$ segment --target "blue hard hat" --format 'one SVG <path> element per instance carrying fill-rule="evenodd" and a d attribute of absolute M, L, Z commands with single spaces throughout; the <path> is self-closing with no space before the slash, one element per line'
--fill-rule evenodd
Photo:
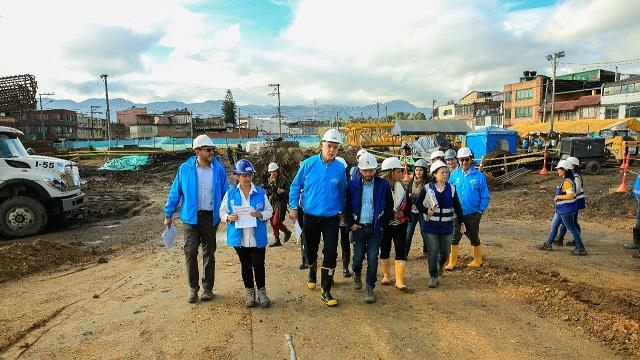
<path fill-rule="evenodd" d="M 255 170 L 253 166 L 249 161 L 245 159 L 242 159 L 237 162 L 236 162 L 234 166 L 233 173 L 236 175 L 244 175 L 255 174 Z"/>

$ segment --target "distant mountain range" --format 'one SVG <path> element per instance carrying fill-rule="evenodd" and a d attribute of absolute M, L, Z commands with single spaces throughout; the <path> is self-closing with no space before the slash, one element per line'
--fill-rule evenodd
<path fill-rule="evenodd" d="M 173 101 L 145 103 L 137 103 L 121 98 L 116 98 L 109 101 L 112 122 L 116 120 L 116 112 L 133 107 L 146 107 L 148 113 L 160 113 L 171 110 L 187 108 L 195 116 L 206 117 L 222 114 L 221 109 L 223 100 L 210 100 L 200 103 L 188 103 Z M 378 114 L 376 103 L 363 106 L 347 106 L 324 104 L 316 106 L 315 120 L 326 120 L 335 119 L 337 113 L 341 119 L 356 118 L 363 116 L 376 118 Z M 94 114 L 95 117 L 105 118 L 105 100 L 93 98 L 78 102 L 71 100 L 49 99 L 42 98 L 45 108 L 52 109 L 65 109 L 72 110 L 89 115 L 91 106 L 102 106 L 98 111 L 103 114 Z M 423 112 L 428 118 L 432 113 L 432 108 L 419 108 L 404 100 L 395 100 L 379 104 L 380 116 L 384 117 L 385 111 L 390 115 L 396 112 Z M 291 106 L 282 106 L 281 110 L 284 117 L 291 121 L 313 119 L 313 106 L 299 105 Z M 264 117 L 270 117 L 277 115 L 277 106 L 269 105 L 241 105 L 239 108 L 241 116 Z"/>

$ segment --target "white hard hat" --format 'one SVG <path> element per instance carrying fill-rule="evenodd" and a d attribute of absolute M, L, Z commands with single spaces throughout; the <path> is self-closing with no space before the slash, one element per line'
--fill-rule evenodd
<path fill-rule="evenodd" d="M 414 167 L 419 167 L 424 168 L 425 171 L 429 166 L 426 160 L 422 159 L 419 159 L 415 162 Z"/>
<path fill-rule="evenodd" d="M 580 164 L 580 162 L 578 158 L 576 157 L 569 157 L 564 160 L 566 160 L 572 164 L 574 166 L 579 166 Z"/>
<path fill-rule="evenodd" d="M 557 165 L 556 168 L 561 168 L 567 170 L 572 170 L 573 168 L 573 164 L 566 160 L 560 160 Z"/>
<path fill-rule="evenodd" d="M 268 165 L 268 171 L 270 172 L 275 171 L 279 169 L 279 167 L 277 163 L 276 163 L 273 162 Z"/>
<path fill-rule="evenodd" d="M 363 170 L 372 169 L 376 169 L 378 164 L 375 155 L 374 155 L 370 153 L 366 152 L 359 157 L 358 164 L 359 169 Z"/>
<path fill-rule="evenodd" d="M 467 147 L 462 147 L 458 150 L 457 154 L 457 158 L 461 158 L 470 157 L 472 156 L 472 154 L 471 150 Z"/>
<path fill-rule="evenodd" d="M 448 167 L 448 165 L 442 161 L 439 161 L 439 160 L 430 165 L 430 173 L 435 173 L 439 168 L 444 167 Z"/>
<path fill-rule="evenodd" d="M 433 151 L 430 156 L 430 160 L 433 160 L 438 157 L 444 158 L 445 157 L 445 153 L 443 151 L 437 150 L 438 151 Z"/>
<path fill-rule="evenodd" d="M 335 160 L 339 161 L 340 163 L 344 165 L 345 168 L 349 166 L 348 165 L 345 159 L 341 157 L 337 156 L 336 158 L 335 156 Z"/>
<path fill-rule="evenodd" d="M 363 154 L 367 153 L 367 150 L 365 149 L 361 149 L 357 151 L 357 153 L 356 158 L 360 158 Z"/>
<path fill-rule="evenodd" d="M 197 149 L 205 146 L 214 147 L 214 145 L 212 141 L 208 135 L 204 134 L 203 134 L 196 137 L 193 142 L 193 149 Z"/>
<path fill-rule="evenodd" d="M 384 160 L 383 161 L 381 166 L 381 170 L 383 171 L 395 169 L 402 169 L 403 167 L 400 161 L 397 157 L 391 157 Z"/>
<path fill-rule="evenodd" d="M 334 128 L 329 128 L 325 133 L 322 139 L 322 141 L 326 141 L 335 143 L 340 144 L 342 143 L 342 136 L 338 130 Z"/>

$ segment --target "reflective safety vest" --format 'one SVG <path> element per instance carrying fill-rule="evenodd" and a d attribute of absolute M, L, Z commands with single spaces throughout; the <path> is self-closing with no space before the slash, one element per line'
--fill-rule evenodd
<path fill-rule="evenodd" d="M 557 201 L 555 204 L 556 212 L 559 215 L 569 214 L 578 210 L 577 201 L 575 197 L 573 199 Z M 565 178 L 560 184 L 556 189 L 555 195 L 566 195 L 566 192 L 563 191 L 562 188 L 565 181 L 570 181 L 575 192 L 576 185 L 573 179 Z"/>
<path fill-rule="evenodd" d="M 430 182 L 426 189 L 426 194 L 424 204 L 426 208 L 433 208 L 434 212 L 430 218 L 427 214 L 423 214 L 423 228 L 425 233 L 438 234 L 448 234 L 453 233 L 453 222 L 455 215 L 453 205 L 453 199 L 455 192 L 455 186 L 451 184 L 446 184 L 444 191 L 440 192 L 437 191 L 434 182 Z"/>

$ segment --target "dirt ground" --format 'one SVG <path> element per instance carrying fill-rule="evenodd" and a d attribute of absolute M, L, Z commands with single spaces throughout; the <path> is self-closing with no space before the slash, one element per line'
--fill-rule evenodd
<path fill-rule="evenodd" d="M 328 309 L 320 300 L 320 292 L 306 289 L 306 272 L 298 269 L 300 251 L 294 240 L 279 248 L 267 249 L 267 287 L 274 306 L 266 309 L 244 307 L 240 267 L 235 252 L 225 244 L 224 225 L 219 228 L 217 237 L 215 298 L 212 302 L 186 303 L 187 287 L 181 243 L 181 223 L 176 249 L 166 250 L 160 239 L 164 199 L 179 162 L 167 158 L 138 173 L 103 174 L 92 167 L 81 167 L 90 209 L 36 237 L 0 242 L 0 359 L 110 359 L 133 358 L 166 359 L 189 358 L 206 359 L 290 358 L 285 334 L 290 334 L 299 359 L 420 359 L 424 358 L 487 359 L 519 358 L 536 359 L 640 359 L 640 262 L 621 246 L 630 240 L 637 203 L 628 196 L 608 192 L 619 185 L 620 175 L 616 169 L 606 169 L 601 175 L 585 177 L 588 208 L 580 217 L 589 257 L 571 257 L 567 247 L 544 253 L 532 247 L 545 239 L 553 210 L 551 200 L 557 177 L 528 174 L 506 187 L 493 189 L 491 203 L 480 228 L 485 250 L 485 265 L 477 271 L 463 267 L 470 259 L 470 246 L 464 239 L 461 248 L 461 267 L 445 275 L 438 289 L 427 289 L 427 265 L 416 233 L 407 269 L 408 294 L 379 284 L 376 304 L 364 304 L 362 292 L 352 289 L 351 280 L 343 278 L 338 264 L 334 294 L 340 306 Z M 291 162 L 300 160 L 288 153 L 276 155 Z"/>

